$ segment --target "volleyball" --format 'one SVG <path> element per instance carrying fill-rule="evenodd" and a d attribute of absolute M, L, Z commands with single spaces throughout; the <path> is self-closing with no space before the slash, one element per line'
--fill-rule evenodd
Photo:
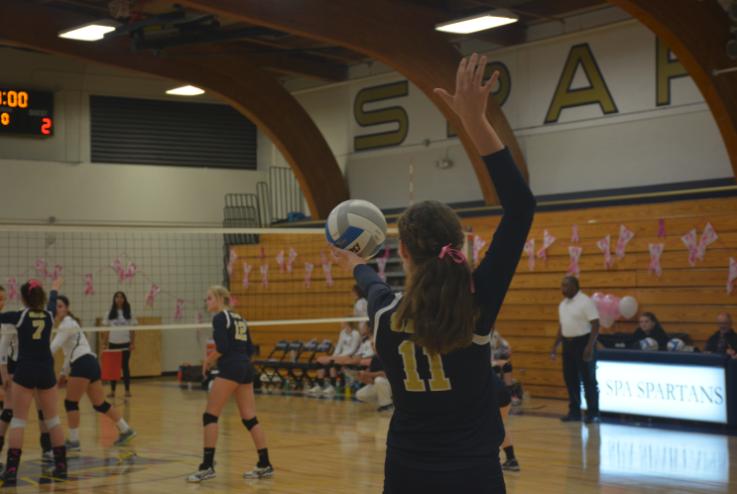
<path fill-rule="evenodd" d="M 640 349 L 643 350 L 647 351 L 658 350 L 659 345 L 658 344 L 656 340 L 652 338 L 646 338 L 640 341 Z"/>
<path fill-rule="evenodd" d="M 676 339 L 671 339 L 667 344 L 667 350 L 673 352 L 680 352 L 685 350 L 685 343 L 683 340 L 675 338 Z"/>
<path fill-rule="evenodd" d="M 369 259 L 377 254 L 384 245 L 387 232 L 387 225 L 383 214 L 380 209 L 370 202 L 358 199 L 345 201 L 334 208 L 331 212 L 326 223 L 325 231 L 327 240 L 338 247 L 355 253 L 365 259 Z"/>

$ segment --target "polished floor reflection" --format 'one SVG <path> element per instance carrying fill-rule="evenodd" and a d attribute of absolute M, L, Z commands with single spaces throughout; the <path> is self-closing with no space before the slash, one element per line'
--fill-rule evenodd
<path fill-rule="evenodd" d="M 40 460 L 36 425 L 30 422 L 17 486 L 3 485 L 1 492 L 33 493 L 38 492 L 150 493 L 177 492 L 217 494 L 235 492 L 284 493 L 376 493 L 382 491 L 386 432 L 392 415 L 376 413 L 376 407 L 351 401 L 309 397 L 300 395 L 257 395 L 258 419 L 265 427 L 271 457 L 277 475 L 269 480 L 249 481 L 242 478 L 242 472 L 252 469 L 257 455 L 232 403 L 227 406 L 220 420 L 221 431 L 216 456 L 217 478 L 199 484 L 187 485 L 183 478 L 197 467 L 202 449 L 201 417 L 207 397 L 206 390 L 179 388 L 172 379 L 134 381 L 134 398 L 116 403 L 140 435 L 124 449 L 111 446 L 117 434 L 113 424 L 93 411 L 88 402 L 82 401 L 81 454 L 74 454 L 67 482 L 55 482 L 44 475 L 47 469 Z M 627 493 L 737 493 L 737 437 L 720 434 L 657 429 L 608 423 L 588 427 L 582 423 L 562 424 L 557 418 L 567 407 L 559 400 L 533 400 L 526 409 L 508 418 L 522 471 L 506 474 L 508 492 L 517 494 L 574 493 L 622 494 Z M 730 464 L 730 452 L 736 460 Z"/>

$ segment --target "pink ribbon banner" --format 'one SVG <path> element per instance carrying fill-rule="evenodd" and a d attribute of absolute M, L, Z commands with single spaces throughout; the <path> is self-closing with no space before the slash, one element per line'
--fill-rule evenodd
<path fill-rule="evenodd" d="M 305 263 L 304 265 L 306 273 L 306 276 L 303 283 L 306 287 L 310 288 L 311 287 L 310 278 L 314 268 L 314 265 L 310 263 L 306 262 Z"/>
<path fill-rule="evenodd" d="M 568 248 L 571 261 L 571 263 L 568 269 L 567 274 L 570 276 L 575 274 L 575 276 L 580 276 L 579 260 L 583 249 L 580 247 L 569 246 Z"/>
<path fill-rule="evenodd" d="M 730 257 L 730 261 L 728 278 L 727 285 L 727 294 L 731 294 L 733 290 L 734 286 L 734 280 L 737 279 L 737 261 Z"/>
<path fill-rule="evenodd" d="M 618 241 L 617 245 L 615 249 L 615 253 L 620 260 L 624 258 L 625 254 L 625 247 L 628 242 L 634 237 L 634 233 L 622 224 L 620 230 Z"/>
<path fill-rule="evenodd" d="M 93 282 L 94 278 L 92 274 L 85 274 L 84 277 L 86 286 L 84 291 L 84 295 L 94 295 L 96 294 L 95 290 L 93 286 Z"/>
<path fill-rule="evenodd" d="M 605 258 L 604 263 L 605 270 L 614 265 L 614 260 L 611 254 L 610 249 L 610 235 L 607 235 L 606 237 L 597 242 L 597 245 L 604 254 Z"/>
<path fill-rule="evenodd" d="M 125 274 L 125 278 L 128 279 L 129 284 L 132 283 L 134 277 L 138 270 L 136 263 L 130 262 L 126 270 Z"/>
<path fill-rule="evenodd" d="M 479 254 L 481 250 L 487 243 L 479 236 L 475 235 L 474 239 L 473 250 L 473 257 L 474 265 L 479 263 Z"/>
<path fill-rule="evenodd" d="M 580 242 L 579 235 L 579 229 L 578 225 L 574 224 L 572 228 L 573 230 L 573 234 L 571 240 L 572 243 L 578 243 Z"/>
<path fill-rule="evenodd" d="M 546 251 L 557 239 L 547 232 L 547 230 L 544 230 L 544 235 L 543 244 L 542 248 L 538 251 L 537 256 L 538 258 L 542 258 L 544 262 L 546 259 Z"/>
<path fill-rule="evenodd" d="M 118 272 L 119 279 L 121 282 L 125 280 L 125 270 L 122 263 L 119 259 L 115 259 L 110 265 Z"/>
<path fill-rule="evenodd" d="M 249 275 L 252 268 L 252 266 L 247 263 L 243 261 L 242 261 L 244 269 L 244 274 L 242 282 L 242 286 L 246 288 L 249 288 L 250 284 L 249 279 Z"/>
<path fill-rule="evenodd" d="M 177 322 L 182 320 L 182 310 L 186 304 L 186 302 L 182 299 L 177 299 L 176 304 L 176 306 L 174 314 L 174 318 Z"/>
<path fill-rule="evenodd" d="M 52 272 L 51 277 L 52 281 L 56 281 L 63 273 L 64 271 L 64 267 L 60 265 L 56 264 L 53 273 Z"/>
<path fill-rule="evenodd" d="M 19 299 L 18 288 L 18 282 L 17 277 L 7 277 L 8 287 L 8 300 L 13 301 Z"/>
<path fill-rule="evenodd" d="M 236 307 L 238 302 L 238 298 L 233 296 L 231 296 L 230 299 L 231 307 Z"/>
<path fill-rule="evenodd" d="M 377 258 L 376 260 L 378 268 L 378 274 L 381 279 L 386 283 L 387 279 L 385 272 L 386 265 L 387 259 L 382 257 L 383 258 Z"/>
<path fill-rule="evenodd" d="M 146 303 L 149 307 L 153 307 L 154 305 L 154 300 L 156 295 L 161 291 L 160 287 L 155 284 L 152 284 L 149 294 L 146 297 Z"/>
<path fill-rule="evenodd" d="M 659 243 L 654 244 L 650 243 L 648 244 L 651 257 L 651 263 L 648 270 L 650 276 L 655 272 L 658 276 L 662 276 L 662 269 L 660 264 L 660 260 L 665 244 Z"/>
<path fill-rule="evenodd" d="M 288 260 L 287 265 L 287 273 L 291 273 L 293 268 L 293 264 L 294 260 L 298 257 L 298 253 L 292 248 L 290 247 Z"/>
<path fill-rule="evenodd" d="M 703 261 L 706 249 L 707 246 L 712 243 L 718 239 L 717 233 L 708 221 L 706 225 L 697 249 L 696 258 Z"/>
<path fill-rule="evenodd" d="M 46 267 L 46 263 L 43 259 L 39 259 L 36 263 L 36 268 L 41 274 L 43 278 L 44 279 L 51 276 Z"/>
<path fill-rule="evenodd" d="M 532 240 L 527 241 L 524 247 L 524 251 L 528 256 L 528 262 L 529 270 L 532 271 L 534 270 L 535 262 L 535 239 L 530 239 Z"/>
<path fill-rule="evenodd" d="M 331 275 L 331 269 L 332 263 L 329 262 L 321 265 L 325 273 L 326 279 L 326 284 L 329 288 L 333 286 L 333 279 Z"/>
<path fill-rule="evenodd" d="M 684 243 L 689 250 L 689 263 L 693 266 L 695 266 L 696 257 L 698 249 L 697 242 L 697 232 L 695 228 L 689 232 L 681 237 L 682 242 Z"/>
<path fill-rule="evenodd" d="M 268 265 L 261 265 L 260 267 L 260 271 L 262 275 L 262 287 L 265 287 L 264 288 L 268 287 Z"/>
<path fill-rule="evenodd" d="M 282 249 L 275 257 L 275 258 L 277 262 L 280 267 L 280 272 L 285 272 L 286 271 L 286 267 L 284 261 L 284 252 Z"/>
<path fill-rule="evenodd" d="M 657 236 L 659 238 L 666 238 L 667 234 L 665 228 L 665 220 L 660 218 L 659 223 L 659 228 Z"/>
<path fill-rule="evenodd" d="M 232 275 L 233 271 L 233 266 L 235 261 L 238 257 L 236 253 L 234 248 L 230 248 L 230 254 L 229 261 L 227 265 L 227 271 L 229 275 Z"/>

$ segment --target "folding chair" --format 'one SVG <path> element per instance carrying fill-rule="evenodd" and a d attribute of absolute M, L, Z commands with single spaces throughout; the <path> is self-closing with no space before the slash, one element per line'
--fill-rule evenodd
<path fill-rule="evenodd" d="M 298 362 L 295 367 L 300 370 L 301 374 L 299 378 L 300 382 L 304 382 L 306 378 L 311 386 L 314 386 L 317 381 L 309 375 L 309 371 L 316 370 L 319 368 L 317 363 L 313 360 L 317 359 L 317 354 L 324 353 L 322 354 L 328 355 L 332 348 L 332 341 L 326 339 L 319 344 L 308 362 Z"/>
<path fill-rule="evenodd" d="M 283 361 L 287 354 L 289 344 L 289 340 L 281 340 L 276 345 L 269 355 L 266 360 L 258 360 L 252 362 L 257 375 L 263 375 L 267 377 L 265 384 L 277 385 L 275 378 L 280 375 L 276 369 L 281 362 Z M 267 369 L 272 369 L 271 373 L 267 373 Z"/>

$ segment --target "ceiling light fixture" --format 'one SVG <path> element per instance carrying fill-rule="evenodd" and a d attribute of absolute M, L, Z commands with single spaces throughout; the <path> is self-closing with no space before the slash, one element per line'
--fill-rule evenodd
<path fill-rule="evenodd" d="M 58 36 L 62 38 L 86 41 L 96 41 L 102 39 L 106 33 L 113 31 L 123 24 L 111 19 L 101 19 L 103 20 L 94 21 L 59 33 Z"/>
<path fill-rule="evenodd" d="M 174 95 L 187 96 L 191 96 L 203 94 L 205 91 L 199 88 L 189 85 L 185 86 L 166 91 L 166 94 Z"/>
<path fill-rule="evenodd" d="M 519 16 L 511 12 L 504 9 L 497 9 L 492 11 L 465 18 L 455 20 L 436 25 L 435 29 L 439 31 L 460 34 L 467 34 L 505 25 L 519 21 Z"/>
<path fill-rule="evenodd" d="M 519 16 L 511 12 L 504 9 L 497 9 L 492 11 L 465 18 L 455 20 L 436 25 L 435 29 L 439 31 L 460 34 L 467 34 L 505 25 L 519 21 Z"/>

